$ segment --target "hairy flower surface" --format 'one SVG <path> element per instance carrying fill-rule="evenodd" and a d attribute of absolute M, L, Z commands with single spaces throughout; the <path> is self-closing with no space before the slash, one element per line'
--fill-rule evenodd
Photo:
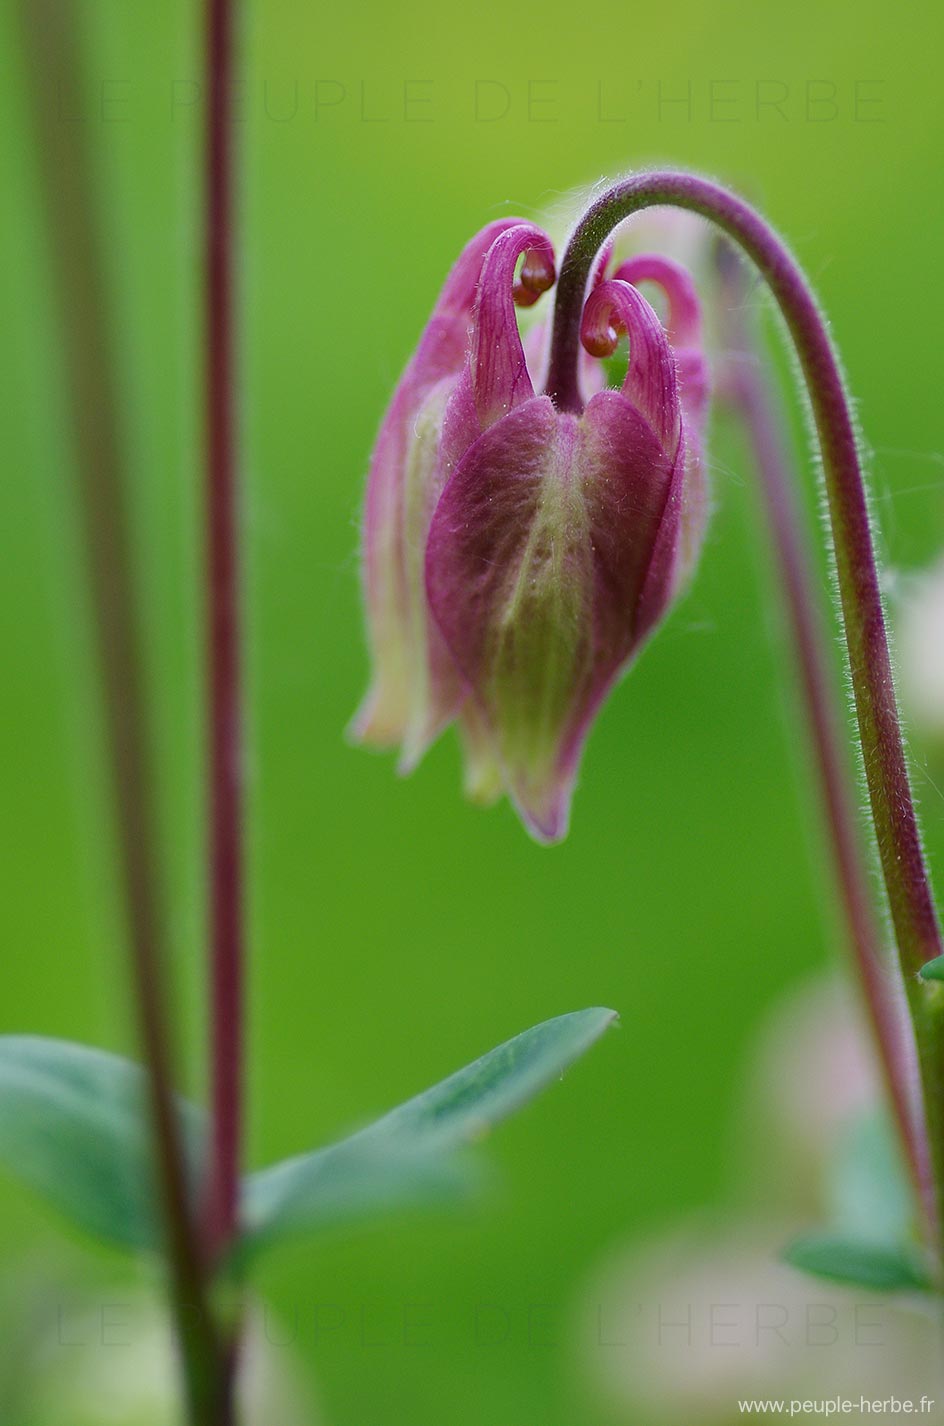
<path fill-rule="evenodd" d="M 384 420 L 372 460 L 366 507 L 364 550 L 366 604 L 375 675 L 354 730 L 367 743 L 401 746 L 401 770 L 410 770 L 444 725 L 455 718 L 466 750 L 466 791 L 481 802 L 507 792 L 535 837 L 551 842 L 565 835 L 573 786 L 587 731 L 606 693 L 668 608 L 695 563 L 704 528 L 706 503 L 699 453 L 708 394 L 697 297 L 684 269 L 656 256 L 636 256 L 606 276 L 606 257 L 598 265 L 583 309 L 580 410 L 561 410 L 539 389 L 549 328 L 538 322 L 522 342 L 515 306 L 531 306 L 554 282 L 554 253 L 548 236 L 533 224 L 510 220 L 490 225 L 467 246 L 453 270 Z M 612 358 L 626 336 L 629 360 L 618 388 L 607 387 L 603 359 Z M 668 311 L 666 328 L 639 290 L 640 282 L 660 286 Z"/>

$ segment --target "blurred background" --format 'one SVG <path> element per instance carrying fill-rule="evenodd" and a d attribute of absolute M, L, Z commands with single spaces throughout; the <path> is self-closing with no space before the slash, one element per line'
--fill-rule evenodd
<path fill-rule="evenodd" d="M 332 1138 L 542 1018 L 595 1003 L 618 1008 L 623 1026 L 489 1145 L 497 1180 L 490 1198 L 469 1215 L 410 1219 L 285 1250 L 266 1264 L 259 1287 L 302 1360 L 332 1426 L 600 1422 L 611 1419 L 587 1372 L 580 1340 L 589 1282 L 614 1251 L 730 1195 L 734 1162 L 729 1125 L 755 1023 L 777 995 L 836 956 L 842 944 L 750 467 L 731 425 L 718 420 L 709 446 L 717 511 L 695 587 L 603 712 L 588 747 L 568 842 L 548 851 L 530 843 L 506 805 L 484 814 L 461 801 L 457 747 L 447 735 L 408 782 L 343 738 L 367 679 L 358 583 L 359 503 L 374 430 L 449 266 L 471 233 L 506 212 L 538 217 L 567 190 L 654 160 L 700 168 L 745 191 L 791 241 L 830 315 L 871 452 L 874 504 L 896 593 L 944 550 L 940 350 L 944 295 L 936 253 L 942 224 L 940 22 L 935 7 L 800 2 L 772 11 L 739 0 L 618 8 L 386 5 L 320 7 L 247 1 L 243 15 L 239 110 L 245 542 L 251 745 L 251 1154 L 255 1165 Z M 114 850 L 59 332 L 28 81 L 15 7 L 3 8 L 0 97 L 3 479 L 0 483 L 0 740 L 6 749 L 0 863 L 5 924 L 0 1029 L 60 1035 L 133 1053 Z M 56 123 L 84 125 L 107 258 L 106 307 L 117 336 L 120 412 L 143 604 L 183 1062 L 192 1093 L 203 1089 L 200 531 L 200 7 L 82 0 L 83 81 L 56 97 Z M 4 1178 L 0 1183 L 0 1258 L 15 1303 L 41 1272 L 53 1299 L 79 1284 L 124 1281 L 121 1261 L 66 1235 L 41 1206 Z M 915 777 L 931 859 L 943 881 L 944 802 L 930 744 L 914 731 Z M 797 420 L 806 504 L 817 529 L 816 487 Z"/>

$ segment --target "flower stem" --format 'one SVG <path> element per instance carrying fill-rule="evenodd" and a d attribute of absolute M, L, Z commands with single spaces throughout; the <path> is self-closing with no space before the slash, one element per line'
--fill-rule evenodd
<path fill-rule="evenodd" d="M 208 667 L 210 955 L 212 1132 L 206 1211 L 206 1245 L 211 1261 L 217 1260 L 237 1237 L 242 1136 L 243 962 L 242 731 L 238 541 L 238 499 L 234 387 L 234 239 L 232 94 L 233 90 L 234 8 L 232 0 L 206 0 L 205 270 L 206 288 L 206 538 Z"/>
<path fill-rule="evenodd" d="M 18 9 L 41 176 L 58 306 L 96 640 L 104 694 L 104 706 L 138 1029 L 145 1064 L 173 1314 L 183 1361 L 189 1417 L 194 1426 L 217 1425 L 216 1404 L 219 1398 L 218 1346 L 189 1199 L 187 1177 L 174 1095 L 173 1060 L 165 978 L 168 956 L 159 859 L 154 839 L 154 783 L 151 766 L 146 681 L 141 657 L 138 591 L 132 569 L 132 541 L 118 413 L 113 336 L 107 317 L 107 287 L 103 244 L 94 197 L 94 172 L 87 122 L 63 120 L 59 107 L 63 96 L 77 93 L 81 72 L 79 27 L 74 0 L 21 0 Z"/>
<path fill-rule="evenodd" d="M 916 1034 L 940 1222 L 944 1215 L 944 1035 L 942 1031 L 943 991 L 917 979 L 921 966 L 942 952 L 941 935 L 923 855 L 905 759 L 864 482 L 849 401 L 825 323 L 804 275 L 782 241 L 759 214 L 734 194 L 705 179 L 682 172 L 658 171 L 634 175 L 615 185 L 592 204 L 570 238 L 559 276 L 547 390 L 561 410 L 579 410 L 577 367 L 581 314 L 593 257 L 614 227 L 633 213 L 653 205 L 673 205 L 702 215 L 722 230 L 754 262 L 776 300 L 794 345 L 808 392 L 823 465 L 842 612 L 865 773 L 883 877 Z"/>
<path fill-rule="evenodd" d="M 725 239 L 718 240 L 717 259 L 722 288 L 721 341 L 726 364 L 719 392 L 743 423 L 756 466 L 782 582 L 819 775 L 841 901 L 890 1100 L 916 1193 L 929 1226 L 935 1222 L 934 1187 L 916 1080 L 913 1045 L 895 998 L 889 994 L 889 970 L 883 952 L 885 938 L 871 891 L 869 872 L 850 789 L 848 755 L 840 736 L 840 713 L 831 686 L 821 616 L 813 597 L 814 582 L 791 480 L 790 462 L 781 412 L 763 368 L 756 325 L 744 316 L 749 289 L 744 268 Z"/>

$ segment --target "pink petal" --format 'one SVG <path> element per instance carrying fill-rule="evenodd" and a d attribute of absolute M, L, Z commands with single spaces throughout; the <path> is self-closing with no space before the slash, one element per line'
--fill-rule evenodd
<path fill-rule="evenodd" d="M 668 300 L 668 334 L 677 360 L 681 401 L 685 427 L 686 456 L 684 491 L 679 492 L 681 507 L 679 538 L 677 546 L 675 578 L 680 582 L 691 573 L 699 554 L 709 514 L 709 494 L 702 454 L 702 445 L 707 417 L 710 390 L 707 366 L 702 345 L 701 309 L 695 286 L 689 273 L 682 265 L 670 259 L 651 254 L 644 254 L 621 263 L 615 278 L 634 284 L 647 281 L 658 284 Z"/>
<path fill-rule="evenodd" d="M 522 222 L 497 236 L 483 262 L 474 309 L 468 361 L 454 389 L 445 416 L 442 449 L 443 474 L 448 478 L 472 443 L 497 420 L 534 395 L 534 387 L 515 312 L 516 298 L 520 298 L 521 282 L 515 284 L 515 269 L 523 254 L 522 280 L 526 278 L 532 291 L 546 290 L 554 280 L 554 252 L 548 236 L 538 227 Z"/>
<path fill-rule="evenodd" d="M 656 314 L 639 292 L 627 283 L 611 279 L 598 284 L 587 299 L 582 317 L 581 338 L 585 349 L 595 356 L 608 356 L 615 350 L 620 329 L 626 331 L 630 344 L 630 358 L 621 393 L 639 409 L 648 421 L 664 449 L 673 457 L 680 439 L 681 425 L 676 363 L 666 335 Z"/>
<path fill-rule="evenodd" d="M 658 539 L 674 466 L 646 420 L 622 394 L 609 391 L 595 395 L 582 416 L 558 415 L 548 397 L 531 398 L 495 425 L 470 448 L 443 492 L 431 525 L 426 562 L 428 600 L 456 663 L 471 685 L 513 798 L 531 831 L 543 841 L 564 836 L 579 757 L 592 717 L 617 674 L 637 648 L 649 622 L 640 620 L 640 601 Z"/>
<path fill-rule="evenodd" d="M 447 279 L 415 353 L 401 377 L 381 427 L 371 461 L 365 509 L 363 571 L 372 671 L 372 685 L 351 726 L 355 737 L 381 747 L 404 742 L 403 767 L 410 768 L 452 713 L 462 696 L 457 678 L 434 626 L 427 627 L 422 580 L 422 554 L 428 522 L 439 491 L 436 483 L 438 440 L 446 396 L 464 364 L 469 340 L 469 323 L 484 258 L 498 236 L 521 225 L 513 218 L 494 221 L 467 244 Z"/>
<path fill-rule="evenodd" d="M 670 343 L 675 348 L 701 345 L 701 307 L 693 281 L 685 268 L 673 260 L 653 254 L 642 254 L 622 262 L 613 275 L 614 280 L 620 280 L 636 286 L 645 281 L 651 281 L 661 287 L 668 301 L 669 313 L 666 328 Z"/>
<path fill-rule="evenodd" d="M 473 315 L 473 329 L 469 368 L 476 411 L 482 430 L 534 394 L 516 317 L 514 273 L 519 257 L 526 255 L 522 276 L 531 290 L 548 288 L 554 281 L 554 252 L 549 237 L 532 224 L 521 224 L 500 234 L 491 245 L 483 263 Z"/>

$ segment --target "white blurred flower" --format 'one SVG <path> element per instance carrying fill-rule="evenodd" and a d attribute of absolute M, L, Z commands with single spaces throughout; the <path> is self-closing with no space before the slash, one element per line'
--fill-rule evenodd
<path fill-rule="evenodd" d="M 150 1296 L 118 1287 L 112 1295 L 96 1293 L 94 1305 L 87 1302 L 56 1314 L 55 1324 L 30 1362 L 23 1394 L 28 1398 L 30 1426 L 181 1426 L 178 1364 L 166 1313 Z M 287 1348 L 277 1345 L 278 1335 L 271 1317 L 254 1307 L 247 1315 L 242 1347 L 239 1398 L 240 1419 L 248 1426 L 317 1426 L 300 1383 L 298 1368 Z"/>
<path fill-rule="evenodd" d="M 694 1221 L 637 1249 L 613 1257 L 587 1291 L 581 1335 L 584 1363 L 595 1389 L 616 1420 L 639 1426 L 730 1426 L 740 1418 L 738 1402 L 747 1400 L 848 1398 L 941 1399 L 938 1356 L 939 1321 L 910 1304 L 816 1282 L 776 1260 L 790 1229 L 788 1224 L 722 1224 Z M 870 1421 L 873 1415 L 855 1410 L 842 1416 L 844 1422 Z"/>
<path fill-rule="evenodd" d="M 880 1101 L 873 1049 L 850 987 L 837 975 L 819 976 L 778 1000 L 761 1025 L 743 1076 L 735 1166 L 740 1195 L 765 1204 L 776 1212 L 807 1214 L 822 1203 L 824 1173 L 830 1153 L 842 1128 Z"/>
<path fill-rule="evenodd" d="M 732 1426 L 739 1418 L 739 1400 L 908 1399 L 943 1398 L 938 1351 L 941 1323 L 919 1301 L 842 1288 L 807 1276 L 778 1260 L 789 1240 L 830 1216 L 837 1184 L 835 1157 L 853 1125 L 870 1122 L 880 1100 L 871 1047 L 850 991 L 832 976 L 818 979 L 781 1000 L 763 1024 L 743 1077 L 735 1201 L 742 1210 L 721 1219 L 697 1218 L 609 1256 L 588 1288 L 581 1310 L 582 1357 L 592 1383 L 617 1420 L 639 1426 Z M 841 1416 L 852 1423 L 872 1418 L 856 1410 Z"/>
<path fill-rule="evenodd" d="M 944 558 L 936 566 L 915 580 L 908 594 L 902 599 L 899 620 L 899 650 L 903 696 L 907 710 L 916 723 L 934 735 L 944 737 Z"/>

